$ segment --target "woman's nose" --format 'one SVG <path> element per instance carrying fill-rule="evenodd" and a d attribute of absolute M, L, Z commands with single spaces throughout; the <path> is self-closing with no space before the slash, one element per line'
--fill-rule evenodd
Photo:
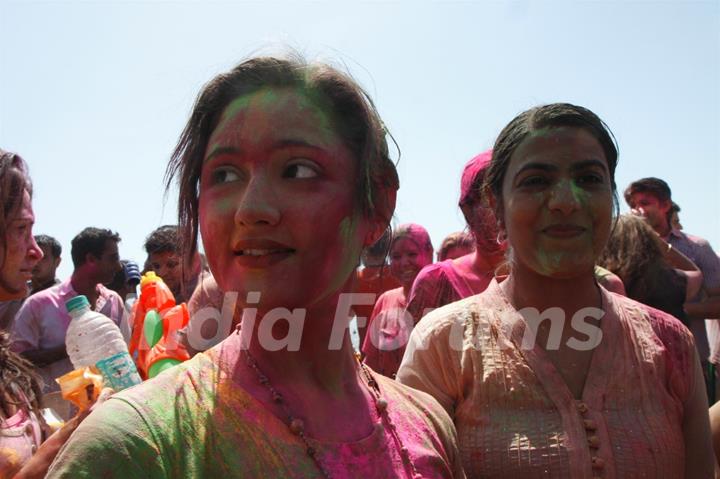
<path fill-rule="evenodd" d="M 28 247 L 27 255 L 31 261 L 34 261 L 33 265 L 38 262 L 44 257 L 44 253 L 37 243 L 34 237 L 30 233 L 30 243 Z"/>
<path fill-rule="evenodd" d="M 556 210 L 566 215 L 570 214 L 579 208 L 581 200 L 580 196 L 582 193 L 574 184 L 572 180 L 559 180 L 553 187 L 550 194 L 549 206 L 551 210 Z"/>
<path fill-rule="evenodd" d="M 280 212 L 277 206 L 277 196 L 269 180 L 261 178 L 254 178 L 248 183 L 236 208 L 235 215 L 235 223 L 242 226 L 267 225 L 273 225 L 277 224 L 280 218 Z"/>

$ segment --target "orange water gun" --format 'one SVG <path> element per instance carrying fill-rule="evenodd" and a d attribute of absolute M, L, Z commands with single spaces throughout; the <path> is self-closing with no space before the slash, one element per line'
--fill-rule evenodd
<path fill-rule="evenodd" d="M 139 372 L 144 379 L 152 378 L 161 372 L 190 358 L 188 353 L 182 345 L 177 343 L 176 336 L 177 331 L 186 326 L 189 320 L 189 314 L 185 303 L 176 305 L 174 296 L 166 284 L 154 272 L 150 271 L 143 275 L 140 284 L 140 296 L 133 306 L 132 316 L 133 332 L 129 346 L 129 353 L 135 360 Z"/>

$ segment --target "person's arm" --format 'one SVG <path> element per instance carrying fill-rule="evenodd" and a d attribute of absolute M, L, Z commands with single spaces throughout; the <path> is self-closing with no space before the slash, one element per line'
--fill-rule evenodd
<path fill-rule="evenodd" d="M 665 254 L 666 261 L 674 268 L 682 271 L 691 272 L 700 272 L 699 267 L 685 255 L 675 248 L 673 248 L 671 244 L 667 243 L 667 248 Z"/>
<path fill-rule="evenodd" d="M 709 414 L 712 439 L 716 462 L 716 466 L 720 464 L 718 462 L 720 459 L 720 401 L 717 401 L 709 410 Z"/>
<path fill-rule="evenodd" d="M 379 355 L 381 354 L 378 348 L 379 340 L 379 324 L 375 323 L 384 308 L 384 303 L 385 293 L 383 293 L 375 304 L 370 318 L 365 329 L 365 334 L 364 339 L 360 346 L 361 351 L 364 363 L 368 365 L 372 370 L 377 370 L 379 365 Z"/>
<path fill-rule="evenodd" d="M 698 355 L 694 351 L 694 369 L 692 373 L 694 377 L 689 395 L 684 404 L 684 409 L 682 426 L 685 446 L 685 478 L 712 478 L 714 474 L 716 459 L 713 451 L 708 410 L 708 404 L 704 378 Z"/>
<path fill-rule="evenodd" d="M 45 477 L 50 466 L 60 450 L 80 424 L 92 411 L 106 400 L 114 391 L 106 387 L 100 394 L 98 398 L 92 407 L 80 412 L 73 418 L 68 421 L 58 430 L 54 433 L 40 446 L 36 452 L 30 459 L 12 479 L 41 479 Z"/>
<path fill-rule="evenodd" d="M 625 296 L 627 296 L 625 288 L 621 278 L 610 271 L 597 265 L 595 271 L 595 275 L 598 282 L 607 290 L 611 292 Z"/>
<path fill-rule="evenodd" d="M 716 318 L 720 318 L 720 296 L 713 296 L 699 302 L 686 302 L 684 305 L 684 310 L 689 318 L 694 319 Z"/>
<path fill-rule="evenodd" d="M 97 478 L 112 479 L 140 478 L 164 479 L 169 476 L 165 471 L 163 450 L 156 440 L 157 431 L 152 429 L 135 407 L 125 400 L 113 397 L 90 414 L 75 431 L 60 451 L 48 470 L 46 477 L 50 479 L 93 479 Z"/>
<path fill-rule="evenodd" d="M 704 279 L 702 272 L 700 270 L 694 271 L 686 271 L 675 269 L 676 272 L 685 278 L 686 286 L 686 294 L 685 301 L 689 301 L 697 296 L 697 294 L 701 291 Z"/>
<path fill-rule="evenodd" d="M 400 366 L 395 379 L 401 383 L 429 394 L 434 397 L 453 419 L 456 406 L 461 398 L 463 387 L 463 372 L 461 367 L 462 345 L 462 335 L 453 334 L 454 326 L 458 327 L 453 317 L 435 316 L 436 311 L 424 317 L 422 321 L 416 325 L 411 334 Z"/>
<path fill-rule="evenodd" d="M 26 350 L 20 353 L 25 358 L 38 367 L 43 367 L 60 360 L 67 358 L 68 356 L 65 345 L 61 345 L 53 348 L 44 349 Z"/>

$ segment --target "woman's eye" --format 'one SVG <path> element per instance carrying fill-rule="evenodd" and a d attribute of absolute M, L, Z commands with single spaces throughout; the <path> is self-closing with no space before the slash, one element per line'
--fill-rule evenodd
<path fill-rule="evenodd" d="M 313 168 L 307 165 L 300 163 L 294 163 L 296 164 L 289 165 L 284 171 L 282 176 L 285 178 L 293 178 L 302 179 L 313 178 L 318 176 L 317 171 Z"/>
<path fill-rule="evenodd" d="M 578 182 L 580 184 L 603 184 L 605 180 L 604 181 L 604 177 L 598 174 L 586 174 L 579 177 Z"/>
<path fill-rule="evenodd" d="M 229 168 L 218 168 L 211 173 L 211 184 L 219 184 L 226 183 L 238 180 L 239 176 L 233 169 Z"/>
<path fill-rule="evenodd" d="M 543 186 L 549 183 L 548 182 L 547 178 L 540 176 L 530 176 L 523 179 L 519 182 L 519 186 L 524 187 L 532 187 Z"/>

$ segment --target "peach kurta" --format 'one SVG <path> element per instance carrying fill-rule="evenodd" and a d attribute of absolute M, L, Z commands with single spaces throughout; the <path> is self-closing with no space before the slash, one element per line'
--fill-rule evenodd
<path fill-rule="evenodd" d="M 433 395 L 453 417 L 457 429 L 461 455 L 468 477 L 618 478 L 635 477 L 667 478 L 683 477 L 685 456 L 682 426 L 684 405 L 695 387 L 703 387 L 696 374 L 699 368 L 692 337 L 688 330 L 675 318 L 629 299 L 602 290 L 605 314 L 601 321 L 602 339 L 594 351 L 581 399 L 577 401 L 541 347 L 522 348 L 527 323 L 508 302 L 494 280 L 485 292 L 439 309 L 424 318 L 414 329 L 397 380 Z"/>

